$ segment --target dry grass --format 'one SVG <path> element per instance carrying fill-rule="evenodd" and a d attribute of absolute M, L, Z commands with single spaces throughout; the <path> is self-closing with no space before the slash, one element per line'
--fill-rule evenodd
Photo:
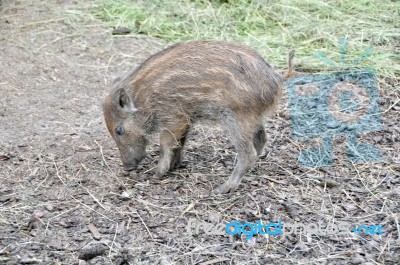
<path fill-rule="evenodd" d="M 163 39 L 172 42 L 195 39 L 214 39 L 234 41 L 252 46 L 264 54 L 267 59 L 281 68 L 285 67 L 285 58 L 288 51 L 292 48 L 297 48 L 298 67 L 315 71 L 324 71 L 331 69 L 332 65 L 326 65 L 327 60 L 319 59 L 318 53 L 323 53 L 332 61 L 336 62 L 335 69 L 357 65 L 358 66 L 375 68 L 381 76 L 396 78 L 400 75 L 400 27 L 400 2 L 387 0 L 381 1 L 359 0 L 355 1 L 345 0 L 307 0 L 252 1 L 244 0 L 220 1 L 196 0 L 131 1 L 123 0 L 96 0 L 90 8 L 93 15 L 113 27 L 128 27 L 136 34 L 143 34 Z M 340 38 L 347 38 L 349 42 L 344 60 L 339 42 Z M 373 53 L 363 61 L 359 60 L 368 49 Z"/>

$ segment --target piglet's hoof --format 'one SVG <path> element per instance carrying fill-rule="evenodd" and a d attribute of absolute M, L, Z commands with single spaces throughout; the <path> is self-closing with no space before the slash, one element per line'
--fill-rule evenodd
<path fill-rule="evenodd" d="M 224 194 L 235 191 L 238 187 L 238 185 L 230 185 L 226 183 L 225 183 L 221 185 L 215 189 L 214 189 L 213 193 L 216 194 Z"/>

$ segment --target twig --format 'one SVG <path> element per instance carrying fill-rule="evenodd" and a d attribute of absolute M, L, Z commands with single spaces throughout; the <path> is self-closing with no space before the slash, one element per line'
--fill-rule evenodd
<path fill-rule="evenodd" d="M 118 230 L 118 222 L 116 222 L 116 227 L 114 235 L 113 240 L 110 245 L 109 256 L 110 258 L 111 256 L 111 252 L 113 248 L 113 246 L 115 243 L 116 237 Z"/>
<path fill-rule="evenodd" d="M 143 220 L 138 212 L 135 212 L 138 216 L 142 223 L 145 227 L 145 228 L 147 231 L 152 240 L 152 241 L 156 243 L 156 242 L 153 237 L 148 227 Z"/>
<path fill-rule="evenodd" d="M 41 24 L 47 24 L 52 22 L 56 22 L 65 20 L 68 18 L 59 18 L 57 19 L 52 19 L 40 21 L 30 22 L 32 23 L 27 23 L 22 25 L 21 28 L 23 28 L 31 26 L 35 26 Z"/>
<path fill-rule="evenodd" d="M 396 104 L 400 102 L 400 99 L 397 100 L 397 101 L 390 106 L 388 107 L 389 108 L 382 112 L 384 113 L 388 112 L 390 110 L 396 105 L 398 105 Z"/>
<path fill-rule="evenodd" d="M 274 182 L 278 184 L 284 185 L 288 185 L 287 184 L 286 182 L 276 180 L 265 175 L 262 175 L 257 177 L 262 178 L 263 178 L 268 180 L 272 182 Z"/>
<path fill-rule="evenodd" d="M 193 203 L 190 203 L 186 209 L 182 212 L 180 216 L 182 217 L 183 215 L 189 211 L 194 208 L 195 204 L 196 203 L 191 202 Z"/>
<path fill-rule="evenodd" d="M 106 166 L 110 171 L 114 177 L 115 178 L 116 178 L 120 185 L 124 186 L 126 189 L 126 186 L 124 182 L 122 182 L 114 172 L 115 171 L 112 171 L 107 162 L 104 156 L 103 149 L 101 145 L 95 140 L 94 142 L 99 146 L 101 155 L 102 157 L 102 159 Z"/>
<path fill-rule="evenodd" d="M 84 190 L 88 193 L 99 206 L 105 210 L 109 210 L 110 209 L 106 209 L 94 195 L 92 195 L 90 191 L 81 185 Z"/>
<path fill-rule="evenodd" d="M 231 260 L 227 258 L 217 258 L 215 259 L 200 263 L 199 265 L 210 265 L 221 262 L 227 261 Z"/>

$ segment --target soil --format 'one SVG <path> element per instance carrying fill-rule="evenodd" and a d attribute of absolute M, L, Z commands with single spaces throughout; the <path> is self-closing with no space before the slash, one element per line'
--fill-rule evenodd
<path fill-rule="evenodd" d="M 379 131 L 359 135 L 363 142 L 373 144 L 382 151 L 382 162 L 355 164 L 346 160 L 346 138 L 335 136 L 333 166 L 315 169 L 302 167 L 297 162 L 299 151 L 313 143 L 293 141 L 285 94 L 276 116 L 266 122 L 269 142 L 263 155 L 245 178 L 237 191 L 224 195 L 209 194 L 213 189 L 225 181 L 233 169 L 236 154 L 227 134 L 220 128 L 196 126 L 190 134 L 182 167 L 161 179 L 154 177 L 159 152 L 156 141 L 149 147 L 148 155 L 135 173 L 123 174 L 117 148 L 106 129 L 100 104 L 111 87 L 112 80 L 137 66 L 151 54 L 167 46 L 163 41 L 140 35 L 112 35 L 113 29 L 105 27 L 86 14 L 91 1 L 55 0 L 48 1 L 4 0 L 0 2 L 0 264 L 279 264 L 400 264 L 400 127 L 399 80 L 380 79 L 380 108 L 384 127 Z M 297 234 L 282 236 L 258 235 L 249 240 L 243 235 L 207 235 L 201 228 L 198 233 L 186 231 L 189 219 L 215 224 L 235 221 L 255 223 L 259 220 L 289 223 L 330 223 L 347 222 L 352 225 L 382 225 L 384 234 L 309 235 Z"/>

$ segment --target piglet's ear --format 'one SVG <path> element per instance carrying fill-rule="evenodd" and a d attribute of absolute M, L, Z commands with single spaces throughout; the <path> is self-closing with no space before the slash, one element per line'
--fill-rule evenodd
<path fill-rule="evenodd" d="M 128 112 L 136 112 L 137 110 L 135 107 L 131 98 L 127 93 L 125 89 L 121 88 L 120 90 L 119 88 L 119 98 L 118 103 L 121 108 Z"/>

